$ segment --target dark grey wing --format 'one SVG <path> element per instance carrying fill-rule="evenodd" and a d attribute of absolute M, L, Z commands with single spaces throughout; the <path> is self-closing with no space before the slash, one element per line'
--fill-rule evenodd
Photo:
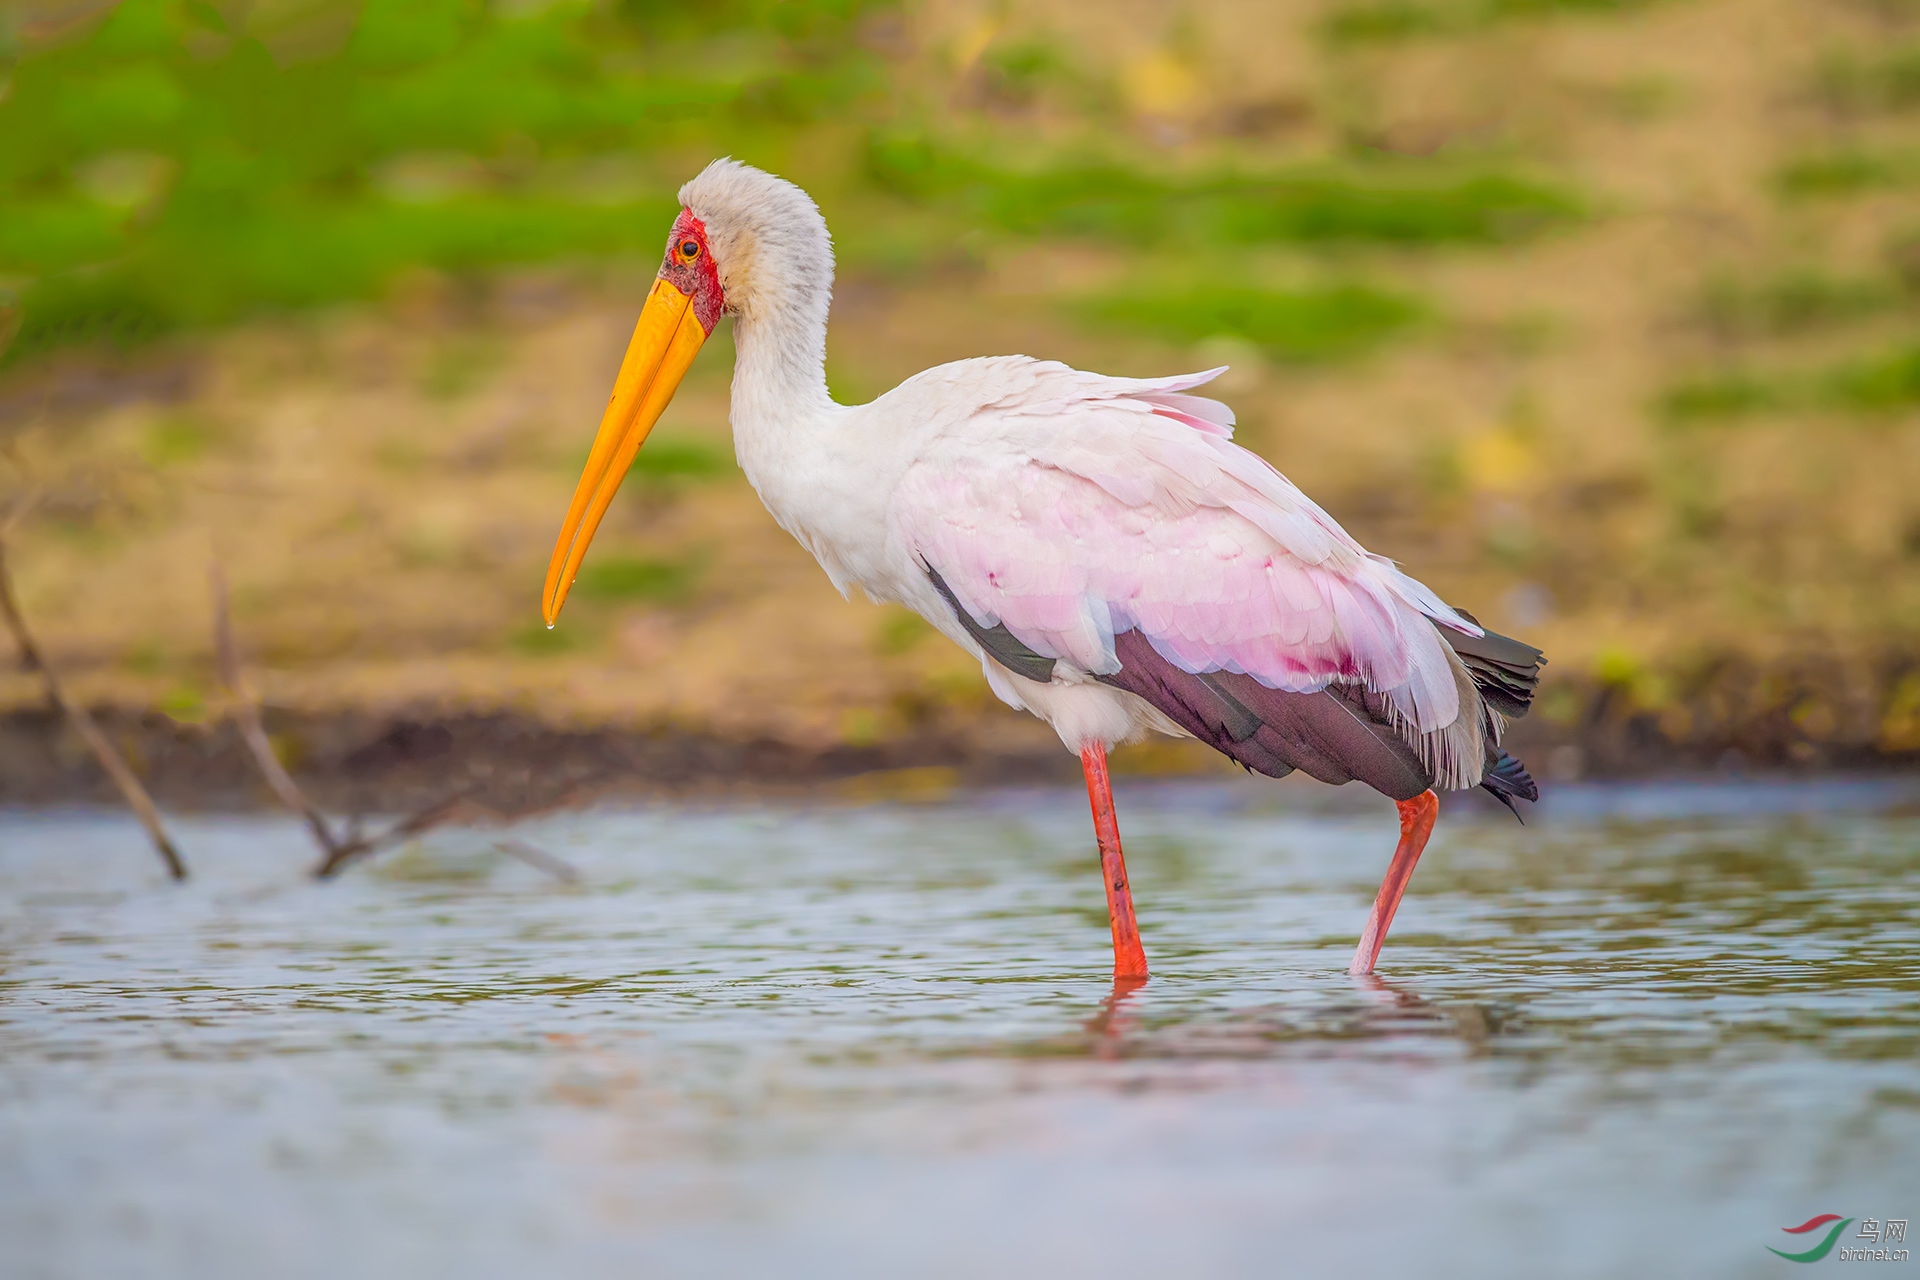
<path fill-rule="evenodd" d="M 1052 679 L 1055 660 L 1040 654 L 1021 642 L 1001 623 L 990 628 L 981 626 L 959 602 L 937 570 L 928 565 L 926 571 L 931 582 L 946 601 L 960 623 L 984 650 L 1004 667 L 1029 679 L 1044 683 Z"/>
<path fill-rule="evenodd" d="M 1546 660 L 1541 650 L 1525 643 L 1484 629 L 1481 637 L 1472 637 L 1442 626 L 1440 632 L 1462 660 L 1487 706 L 1509 718 L 1521 718 L 1530 710 Z M 1494 739 L 1492 722 L 1488 723 L 1487 760 L 1480 785 L 1519 817 L 1514 801 L 1518 797 L 1533 802 L 1539 799 L 1538 785 L 1519 761 L 1502 749 Z M 1480 625 L 1472 615 L 1458 608 L 1454 611 L 1476 625 Z"/>
<path fill-rule="evenodd" d="M 1479 637 L 1468 636 L 1449 627 L 1438 627 L 1439 632 L 1462 659 L 1485 701 L 1496 710 L 1510 718 L 1522 718 L 1529 709 L 1538 685 L 1540 668 L 1546 662 L 1542 650 L 1489 630 Z M 1456 607 L 1455 612 L 1478 626 L 1477 618 Z"/>
<path fill-rule="evenodd" d="M 1536 803 L 1540 797 L 1537 785 L 1520 761 L 1498 747 L 1489 747 L 1489 757 L 1480 785 L 1518 817 L 1519 813 L 1513 802 L 1517 797 Z"/>
<path fill-rule="evenodd" d="M 1190 673 L 1164 658 L 1139 631 L 1127 631 L 1114 637 L 1120 671 L 1096 679 L 1140 697 L 1193 736 L 1252 771 L 1280 778 L 1298 769 L 1335 786 L 1357 779 L 1395 800 L 1409 800 L 1432 787 L 1433 775 L 1393 724 L 1385 699 L 1359 687 L 1336 685 L 1310 694 L 1269 689 L 1250 676 L 1227 672 Z M 1516 707 L 1522 715 L 1533 695 L 1541 651 L 1492 633 L 1477 640 L 1443 628 L 1491 705 Z M 1003 624 L 985 628 L 963 608 L 936 569 L 927 568 L 928 576 L 963 626 L 989 656 L 1012 672 L 1040 682 L 1051 680 L 1055 662 L 1020 642 Z M 1493 742 L 1489 723 L 1487 766 L 1482 785 L 1511 809 L 1513 796 L 1537 800 L 1537 788 L 1522 766 Z"/>
<path fill-rule="evenodd" d="M 1298 768 L 1319 780 L 1337 785 L 1357 779 L 1397 800 L 1410 799 L 1431 788 L 1433 778 L 1413 749 L 1387 722 L 1385 705 L 1364 691 L 1340 685 L 1310 694 L 1271 690 L 1249 676 L 1229 672 L 1189 673 L 1162 657 L 1141 633 L 1130 630 L 1114 638 L 1121 671 L 1097 679 L 1140 696 L 1194 736 L 1251 770 L 1278 778 Z"/>

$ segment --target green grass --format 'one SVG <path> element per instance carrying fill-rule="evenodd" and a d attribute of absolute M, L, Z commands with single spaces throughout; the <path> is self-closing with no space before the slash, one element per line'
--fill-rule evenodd
<path fill-rule="evenodd" d="M 367 0 L 329 44 L 271 17 L 285 6 L 238 6 L 127 0 L 82 38 L 18 51 L 0 101 L 0 277 L 20 281 L 21 324 L 9 360 L 75 341 L 137 341 L 171 329 L 376 293 L 400 268 L 418 263 L 453 272 L 554 258 L 657 253 L 681 171 L 655 174 L 643 161 L 667 147 L 698 153 L 762 150 L 876 89 L 879 64 L 853 37 L 866 0 L 748 0 L 703 4 L 698 15 L 652 0 L 600 5 L 573 0 L 542 6 L 489 6 L 461 0 Z M 604 190 L 576 178 L 606 156 L 625 162 L 638 178 Z"/>
<path fill-rule="evenodd" d="M 156 422 L 148 428 L 141 443 L 141 454 L 148 465 L 158 468 L 195 461 L 204 454 L 212 443 L 214 433 L 204 424 L 187 418 L 169 417 Z"/>
<path fill-rule="evenodd" d="M 1920 345 L 1910 345 L 1873 358 L 1847 364 L 1830 371 L 1820 383 L 1821 399 L 1838 407 L 1869 414 L 1895 413 L 1920 406 Z"/>
<path fill-rule="evenodd" d="M 1722 278 L 1709 285 L 1701 304 L 1701 314 L 1710 327 L 1728 337 L 1787 337 L 1823 331 L 1884 314 L 1904 304 L 1907 293 L 1895 279 L 1839 276 L 1814 270 L 1796 270 L 1755 281 Z"/>
<path fill-rule="evenodd" d="M 1504 22 L 1565 16 L 1608 15 L 1646 8 L 1653 0 L 1470 0 L 1452 3 L 1422 3 L 1417 0 L 1369 0 L 1365 2 L 1336 8 L 1321 22 L 1321 35 L 1335 44 L 1386 44 L 1427 37 L 1470 34 Z"/>
<path fill-rule="evenodd" d="M 1582 217 L 1584 202 L 1562 187 L 1503 172 L 1464 173 L 1443 166 L 1322 166 L 1256 175 L 1225 173 L 1183 179 L 1161 178 L 1108 162 L 1064 160 L 1041 170 L 1013 170 L 971 157 L 924 135 L 879 134 L 868 145 L 868 172 L 882 187 L 912 200 L 938 205 L 1019 234 L 1105 237 L 1140 244 L 1171 244 L 1183 251 L 1186 265 L 1217 260 L 1217 247 L 1267 242 L 1321 244 L 1351 242 L 1406 246 L 1504 243 L 1537 234 Z"/>
<path fill-rule="evenodd" d="M 1305 364 L 1361 355 L 1415 324 L 1428 313 L 1417 300 L 1351 283 L 1313 290 L 1279 292 L 1213 284 L 1174 294 L 1142 289 L 1084 301 L 1077 308 L 1086 319 L 1186 342 L 1222 335 L 1240 338 L 1258 345 L 1276 360 Z"/>
<path fill-rule="evenodd" d="M 16 362 L 70 343 L 136 343 L 176 330 L 379 294 L 402 270 L 419 265 L 457 276 L 550 259 L 653 258 L 692 157 L 731 153 L 780 165 L 791 143 L 897 109 L 883 63 L 860 38 L 880 0 L 722 0 L 693 9 L 656 0 L 487 6 L 475 0 L 366 0 L 322 24 L 327 6 L 220 6 L 196 0 L 124 0 L 95 25 L 48 43 L 15 46 L 0 95 L 0 333 L 18 327 L 1 359 Z M 873 132 L 861 178 L 926 206 L 923 241 L 961 222 L 1032 236 L 1094 236 L 1181 250 L 1186 263 L 1244 244 L 1498 245 L 1580 219 L 1585 202 L 1563 187 L 1513 173 L 1420 164 L 1341 164 L 1171 177 L 1065 153 L 1030 171 L 890 126 Z M 1102 91 L 1048 45 L 1015 42 L 982 55 L 987 93 L 1003 105 L 1068 91 L 1098 118 Z M 460 395 L 477 371 L 452 362 L 428 374 L 440 394 Z M 1569 3 L 1565 0 L 1493 0 L 1496 9 Z"/>
<path fill-rule="evenodd" d="M 592 639 L 582 627 L 579 619 L 574 618 L 559 626 L 549 627 L 537 619 L 518 628 L 508 638 L 509 647 L 516 652 L 529 657 L 555 657 L 589 648 Z"/>
<path fill-rule="evenodd" d="M 644 482 L 657 485 L 668 485 L 709 481 L 732 473 L 734 469 L 733 455 L 726 448 L 702 440 L 684 439 L 652 439 L 642 446 L 629 471 L 629 475 Z"/>
<path fill-rule="evenodd" d="M 1665 392 L 1657 406 L 1662 417 L 1672 426 L 1731 420 L 1769 412 L 1820 410 L 1839 411 L 1865 419 L 1903 413 L 1920 406 L 1920 345 L 1909 344 L 1872 356 L 1809 371 L 1791 371 L 1768 375 L 1732 371 L 1675 384 Z"/>
<path fill-rule="evenodd" d="M 501 356 L 500 344 L 483 336 L 463 335 L 441 342 L 427 363 L 420 385 L 421 392 L 434 399 L 452 401 L 477 389 L 497 366 Z"/>
<path fill-rule="evenodd" d="M 691 596 L 699 582 L 702 566 L 691 560 L 673 561 L 618 554 L 589 555 L 581 569 L 573 591 L 582 598 L 595 601 L 669 604 L 682 602 Z"/>
<path fill-rule="evenodd" d="M 1321 23 L 1322 34 L 1332 42 L 1344 44 L 1381 44 L 1452 33 L 1462 29 L 1464 12 L 1453 12 L 1434 5 L 1414 3 L 1397 3 L 1389 1 L 1343 6 L 1332 11 Z"/>
<path fill-rule="evenodd" d="M 1840 197 L 1908 186 L 1920 177 L 1920 163 L 1912 153 L 1852 148 L 1812 154 L 1797 158 L 1782 166 L 1774 176 L 1774 186 L 1779 193 L 1790 198 L 1825 198 Z"/>
<path fill-rule="evenodd" d="M 1850 52 L 1833 55 L 1826 60 L 1815 79 L 1819 97 L 1832 108 L 1855 113 L 1907 111 L 1920 107 L 1920 44 L 1909 43 L 1870 54 Z"/>
<path fill-rule="evenodd" d="M 1774 382 L 1744 373 L 1727 373 L 1707 376 L 1679 383 L 1664 391 L 1658 406 L 1661 417 L 1671 425 L 1681 426 L 1708 421 L 1724 421 L 1782 407 L 1788 398 Z"/>
<path fill-rule="evenodd" d="M 877 651 L 886 656 L 899 656 L 914 650 L 923 639 L 935 634 L 933 628 L 917 615 L 902 609 L 890 608 L 876 629 L 875 644 Z"/>

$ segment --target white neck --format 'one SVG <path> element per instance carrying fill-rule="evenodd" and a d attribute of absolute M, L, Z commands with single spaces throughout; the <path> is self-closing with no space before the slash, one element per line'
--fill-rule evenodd
<path fill-rule="evenodd" d="M 860 479 L 861 470 L 856 461 L 843 457 L 846 410 L 832 401 L 825 378 L 825 346 L 832 277 L 831 254 L 823 239 L 819 245 L 785 245 L 780 253 L 759 252 L 754 256 L 750 292 L 738 303 L 733 322 L 736 351 L 730 414 L 738 462 L 773 517 L 815 555 L 842 593 L 864 577 L 863 567 L 850 563 L 836 531 L 862 503 L 862 496 L 843 487 Z"/>
<path fill-rule="evenodd" d="M 874 558 L 885 543 L 885 506 L 890 487 L 876 474 L 873 441 L 861 426 L 864 410 L 835 405 L 828 392 L 825 375 L 826 330 L 833 282 L 833 247 L 824 221 L 809 196 L 788 182 L 732 161 L 718 161 L 680 190 L 682 202 L 704 224 L 734 327 L 736 358 L 730 413 L 739 463 L 775 519 L 812 551 L 840 589 L 872 585 L 881 571 Z"/>
<path fill-rule="evenodd" d="M 825 344 L 833 274 L 831 250 L 822 226 L 819 238 L 754 236 L 734 249 L 747 265 L 731 275 L 736 288 L 728 295 L 734 314 L 735 366 L 730 413 L 738 460 L 757 491 L 782 524 L 806 540 L 797 525 L 810 488 L 803 479 L 823 458 L 831 443 L 821 438 L 841 413 L 830 397 L 825 378 Z"/>
<path fill-rule="evenodd" d="M 832 270 L 830 261 L 825 267 L 820 298 L 792 298 L 795 305 L 756 308 L 736 315 L 732 327 L 736 353 L 732 392 L 732 417 L 737 429 L 773 429 L 782 424 L 794 425 L 824 414 L 832 405 L 824 370 L 827 316 Z"/>

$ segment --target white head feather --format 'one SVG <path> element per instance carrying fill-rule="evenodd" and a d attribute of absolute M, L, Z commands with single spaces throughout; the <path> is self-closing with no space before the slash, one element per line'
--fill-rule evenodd
<path fill-rule="evenodd" d="M 735 339 L 742 358 L 766 362 L 782 382 L 824 388 L 825 330 L 831 299 L 834 265 L 831 239 L 824 219 L 808 193 L 790 182 L 730 158 L 718 159 L 680 189 L 679 200 L 703 223 L 725 296 L 726 311 L 736 317 Z"/>

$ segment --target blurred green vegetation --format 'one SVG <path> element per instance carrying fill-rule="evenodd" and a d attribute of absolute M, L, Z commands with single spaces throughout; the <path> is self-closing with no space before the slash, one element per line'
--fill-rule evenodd
<path fill-rule="evenodd" d="M 35 45 L 10 32 L 11 82 L 0 106 L 0 263 L 23 312 L 12 359 L 75 340 L 136 340 L 182 326 L 224 321 L 263 308 L 300 306 L 374 293 L 402 267 L 417 264 L 453 271 L 557 257 L 655 252 L 684 171 L 655 172 L 645 158 L 679 147 L 705 148 L 719 131 L 738 138 L 808 123 L 876 86 L 876 61 L 848 33 L 866 6 L 861 0 L 735 0 L 689 8 L 644 0 L 608 5 L 489 6 L 469 0 L 320 0 L 253 11 L 194 0 L 125 0 L 91 31 Z"/>
<path fill-rule="evenodd" d="M 588 648 L 596 637 L 591 628 L 579 625 L 577 620 L 570 620 L 571 624 L 568 628 L 550 627 L 536 620 L 522 625 L 509 636 L 509 647 L 517 653 L 529 657 L 559 657 Z"/>
<path fill-rule="evenodd" d="M 698 439 L 655 438 L 650 440 L 636 457 L 629 471 L 631 477 L 655 485 L 702 482 L 732 475 L 735 461 L 729 451 L 720 445 Z"/>
<path fill-rule="evenodd" d="M 921 641 L 935 634 L 932 627 L 918 615 L 897 606 L 888 606 L 875 633 L 875 649 L 884 656 L 899 656 L 914 650 Z"/>
<path fill-rule="evenodd" d="M 688 599 L 698 584 L 703 566 L 697 559 L 668 560 L 605 552 L 593 556 L 582 566 L 575 589 L 579 596 L 588 600 L 673 603 Z"/>
<path fill-rule="evenodd" d="M 1211 283 L 1171 293 L 1152 289 L 1133 290 L 1082 302 L 1080 309 L 1090 317 L 1185 343 L 1221 335 L 1245 339 L 1279 361 L 1308 362 L 1359 355 L 1425 317 L 1425 306 L 1403 295 L 1352 284 L 1297 291 L 1269 291 Z"/>
<path fill-rule="evenodd" d="M 72 342 L 135 342 L 177 329 L 376 294 L 409 266 L 455 273 L 554 259 L 652 258 L 680 182 L 713 154 L 765 155 L 827 122 L 866 134 L 862 183 L 918 207 L 950 231 L 987 225 L 1021 236 L 1096 236 L 1140 246 L 1282 244 L 1497 245 L 1579 219 L 1587 207 L 1578 194 L 1536 179 L 1458 164 L 1325 160 L 1262 172 L 1218 169 L 1182 174 L 1137 164 L 1092 138 L 1013 166 L 992 138 L 955 139 L 917 122 L 928 114 L 896 85 L 862 33 L 887 0 L 730 0 L 689 9 L 652 0 L 512 6 L 469 0 L 296 0 L 252 7 L 195 0 L 128 0 L 58 31 L 0 30 L 0 58 L 12 66 L 0 113 L 0 294 L 13 297 L 11 362 Z M 1312 342 L 1335 352 L 1395 327 L 1384 301 L 1356 289 L 1315 302 L 1240 300 L 1232 330 L 1299 357 Z M 1109 110 L 1111 93 L 1046 45 L 1017 42 L 991 51 L 980 69 L 990 92 L 1018 102 L 1063 85 L 1089 113 Z M 869 258 L 917 260 L 938 237 L 925 228 L 862 240 Z M 461 395 L 476 361 L 453 352 L 430 373 L 434 395 Z M 1303 342 L 1303 323 L 1331 320 L 1333 336 Z M 1192 327 L 1156 320 L 1144 327 L 1176 335 Z"/>
<path fill-rule="evenodd" d="M 1682 425 L 1708 420 L 1735 418 L 1783 406 L 1785 399 L 1780 389 L 1770 381 L 1746 372 L 1729 372 L 1710 375 L 1678 383 L 1663 392 L 1659 406 L 1668 424 Z"/>
<path fill-rule="evenodd" d="M 1825 398 L 1842 407 L 1865 413 L 1893 413 L 1920 405 L 1920 345 L 1908 345 L 1877 357 L 1843 365 L 1829 374 L 1823 387 Z"/>
<path fill-rule="evenodd" d="M 1817 332 L 1876 317 L 1897 309 L 1909 300 L 1908 293 L 1895 280 L 1863 275 L 1844 275 L 1812 269 L 1797 269 L 1758 282 L 1724 278 L 1711 283 L 1702 304 L 1702 316 L 1717 333 L 1730 338 L 1793 336 Z"/>
<path fill-rule="evenodd" d="M 1719 373 L 1676 384 L 1664 393 L 1659 406 L 1667 421 L 1674 424 L 1743 417 L 1764 412 L 1800 409 L 1838 411 L 1870 418 L 1900 413 L 1920 406 L 1920 346 L 1908 344 L 1868 357 L 1857 358 L 1816 370 L 1760 373 L 1741 371 Z"/>
<path fill-rule="evenodd" d="M 1334 43 L 1361 44 L 1393 43 L 1428 37 L 1467 34 L 1504 22 L 1569 14 L 1608 14 L 1643 8 L 1655 0 L 1454 0 L 1438 3 L 1420 3 L 1409 0 L 1375 0 L 1334 9 L 1322 23 L 1323 34 Z"/>
<path fill-rule="evenodd" d="M 1868 55 L 1850 51 L 1827 57 L 1817 77 L 1817 89 L 1827 104 L 1845 111 L 1860 112 L 1902 111 L 1920 107 L 1920 44 L 1906 43 Z"/>
<path fill-rule="evenodd" d="M 1920 178 L 1920 157 L 1908 150 L 1892 150 L 1855 146 L 1810 154 L 1795 158 L 1781 167 L 1775 178 L 1776 188 L 1789 198 L 1829 198 L 1910 185 Z"/>
<path fill-rule="evenodd" d="M 213 442 L 214 434 L 205 424 L 189 418 L 167 417 L 156 422 L 146 431 L 141 453 L 149 465 L 157 468 L 191 462 L 201 457 Z"/>
<path fill-rule="evenodd" d="M 1456 165 L 1401 163 L 1386 169 L 1360 165 L 1299 167 L 1275 174 L 1210 173 L 1188 178 L 1152 175 L 1097 160 L 1058 160 L 1042 168 L 1017 171 L 976 158 L 921 134 L 876 136 L 869 151 L 869 172 L 882 187 L 911 199 L 957 205 L 982 221 L 1024 234 L 1097 235 L 1139 243 L 1173 242 L 1200 254 L 1215 244 L 1367 242 L 1395 245 L 1494 244 L 1534 234 L 1579 217 L 1584 206 L 1578 197 L 1560 187 L 1504 173 L 1461 172 Z"/>

